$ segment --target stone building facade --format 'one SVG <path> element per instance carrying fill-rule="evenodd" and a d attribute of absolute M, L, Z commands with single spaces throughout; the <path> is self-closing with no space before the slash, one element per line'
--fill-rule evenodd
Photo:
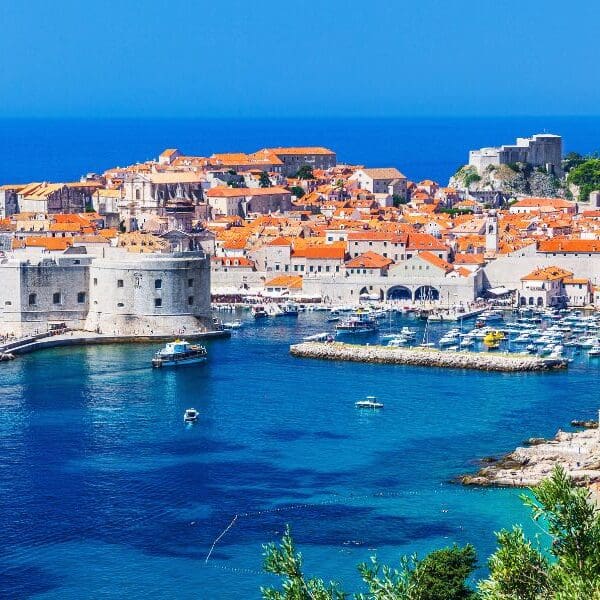
<path fill-rule="evenodd" d="M 481 175 L 490 165 L 496 166 L 518 162 L 531 164 L 536 167 L 540 166 L 557 175 L 562 174 L 561 164 L 562 158 L 562 136 L 544 133 L 535 135 L 529 138 L 517 138 L 515 145 L 504 145 L 497 147 L 489 147 L 469 151 L 469 165 L 474 166 Z"/>
<path fill-rule="evenodd" d="M 135 254 L 116 248 L 109 248 L 99 256 L 88 255 L 84 247 L 74 247 L 63 253 L 18 252 L 3 260 L 0 266 L 0 277 L 4 284 L 0 290 L 0 334 L 25 335 L 45 332 L 53 327 L 64 325 L 70 328 L 117 335 L 172 334 L 212 329 L 212 322 L 210 312 L 210 266 L 208 257 L 202 252 L 182 252 Z"/>

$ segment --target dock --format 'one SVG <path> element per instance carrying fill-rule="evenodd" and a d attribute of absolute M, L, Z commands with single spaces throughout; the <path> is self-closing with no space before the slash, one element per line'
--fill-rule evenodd
<path fill-rule="evenodd" d="M 95 345 L 102 344 L 151 343 L 167 342 L 179 337 L 189 340 L 201 340 L 231 337 L 231 331 L 221 330 L 202 332 L 187 332 L 178 336 L 161 334 L 151 335 L 132 335 L 128 336 L 107 334 L 101 334 L 85 331 L 73 330 L 54 335 L 43 334 L 6 343 L 0 346 L 0 353 L 9 353 L 16 356 L 45 349 L 68 346 Z"/>
<path fill-rule="evenodd" d="M 523 372 L 546 371 L 566 368 L 569 363 L 565 360 L 554 359 L 550 360 L 525 354 L 520 354 L 487 352 L 483 353 L 464 351 L 454 352 L 444 351 L 432 348 L 414 348 L 379 346 L 370 346 L 340 343 L 305 342 L 290 346 L 290 352 L 293 357 L 381 364 L 447 368 L 505 372 Z"/>

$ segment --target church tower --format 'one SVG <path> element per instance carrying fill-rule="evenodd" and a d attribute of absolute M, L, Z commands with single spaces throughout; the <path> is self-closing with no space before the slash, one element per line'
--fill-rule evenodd
<path fill-rule="evenodd" d="M 490 210 L 486 218 L 486 231 L 485 235 L 486 245 L 486 251 L 492 251 L 494 252 L 498 250 L 498 218 L 495 210 Z"/>

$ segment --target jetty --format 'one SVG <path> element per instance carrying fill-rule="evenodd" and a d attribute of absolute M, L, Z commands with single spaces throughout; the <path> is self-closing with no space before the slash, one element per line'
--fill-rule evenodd
<path fill-rule="evenodd" d="M 361 345 L 333 342 L 328 343 L 316 342 L 304 342 L 290 346 L 290 354 L 295 357 L 328 360 L 415 366 L 509 372 L 538 371 L 566 368 L 569 362 L 559 359 L 546 359 L 525 354 L 507 353 L 481 353 L 465 351 L 450 352 L 431 348 L 415 348 Z"/>
<path fill-rule="evenodd" d="M 109 344 L 154 343 L 171 341 L 179 336 L 188 340 L 201 340 L 231 337 L 231 332 L 226 330 L 220 330 L 196 332 L 191 332 L 169 335 L 162 334 L 140 335 L 126 335 L 104 334 L 80 330 L 68 330 L 57 334 L 40 334 L 19 339 L 0 345 L 0 360 L 9 360 L 9 358 L 2 359 L 2 357 L 9 355 L 11 359 L 17 356 L 51 348 L 70 346 Z"/>
<path fill-rule="evenodd" d="M 518 447 L 512 452 L 499 459 L 492 458 L 484 459 L 487 464 L 476 473 L 459 477 L 459 481 L 466 485 L 504 487 L 530 487 L 538 484 L 550 475 L 555 465 L 560 465 L 575 482 L 581 485 L 588 485 L 600 482 L 600 439 L 597 425 L 593 428 L 572 432 L 566 432 L 559 430 L 555 437 L 549 440 L 534 438 L 528 441 L 526 446 Z"/>

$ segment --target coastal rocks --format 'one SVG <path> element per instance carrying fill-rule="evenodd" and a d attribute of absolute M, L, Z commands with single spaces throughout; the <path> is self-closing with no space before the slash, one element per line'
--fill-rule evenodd
<path fill-rule="evenodd" d="M 372 363 L 405 365 L 508 372 L 543 371 L 553 368 L 565 368 L 567 363 L 563 361 L 549 361 L 529 355 L 513 354 L 463 352 L 450 352 L 429 348 L 404 348 L 381 346 L 367 346 L 337 343 L 304 342 L 290 347 L 290 352 L 294 357 Z"/>
<path fill-rule="evenodd" d="M 569 476 L 582 485 L 600 481 L 600 436 L 593 428 L 577 432 L 565 432 L 559 431 L 553 439 L 525 447 L 519 447 L 511 453 L 491 464 L 487 465 L 476 473 L 462 476 L 458 480 L 465 485 L 511 487 L 534 486 L 549 475 L 557 464 L 562 466 Z"/>
<path fill-rule="evenodd" d="M 579 427 L 589 429 L 597 429 L 598 427 L 598 422 L 594 420 L 572 420 L 571 422 L 571 426 L 575 427 Z"/>
<path fill-rule="evenodd" d="M 10 353 L 2 352 L 0 352 L 0 362 L 6 362 L 12 360 L 16 359 L 15 358 L 14 354 Z"/>

